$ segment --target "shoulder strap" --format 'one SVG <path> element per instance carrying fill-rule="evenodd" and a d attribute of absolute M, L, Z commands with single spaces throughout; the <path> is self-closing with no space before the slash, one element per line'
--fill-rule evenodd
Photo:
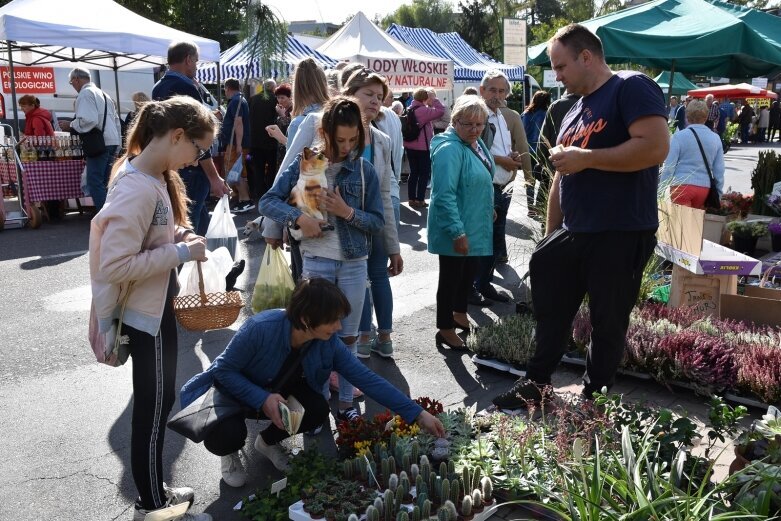
<path fill-rule="evenodd" d="M 107 113 L 107 100 L 105 95 L 101 90 L 100 92 L 104 102 L 104 109 L 103 120 L 101 128 L 101 132 L 105 129 L 105 125 Z"/>
<path fill-rule="evenodd" d="M 702 145 L 700 140 L 697 134 L 692 127 L 687 128 L 694 134 L 696 140 L 704 162 L 708 173 L 711 181 L 715 180 L 713 175 Z"/>

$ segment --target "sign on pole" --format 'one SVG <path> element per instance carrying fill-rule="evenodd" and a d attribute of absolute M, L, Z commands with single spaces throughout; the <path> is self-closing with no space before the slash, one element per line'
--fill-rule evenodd
<path fill-rule="evenodd" d="M 757 87 L 764 89 L 767 89 L 768 81 L 768 79 L 763 77 L 758 77 L 760 78 L 752 78 L 751 85 Z"/>
<path fill-rule="evenodd" d="M 521 19 L 511 18 L 503 18 L 503 59 L 504 63 L 512 65 L 518 65 L 526 67 L 527 58 L 526 43 L 526 21 Z"/>
<path fill-rule="evenodd" d="M 14 68 L 15 84 L 15 89 L 17 93 L 28 94 L 51 94 L 56 92 L 54 71 L 52 67 L 28 67 L 18 66 Z M 2 89 L 4 93 L 11 93 L 10 72 L 9 67 L 3 65 L 0 69 L 0 73 L 2 77 Z"/>
<path fill-rule="evenodd" d="M 543 71 L 543 87 L 550 88 L 556 87 L 561 88 L 565 87 L 562 82 L 556 81 L 556 73 L 552 70 L 547 69 Z"/>

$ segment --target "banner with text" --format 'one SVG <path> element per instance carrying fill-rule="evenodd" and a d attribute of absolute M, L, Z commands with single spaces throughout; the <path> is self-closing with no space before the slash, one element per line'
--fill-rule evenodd
<path fill-rule="evenodd" d="M 503 60 L 505 64 L 526 66 L 527 61 L 526 20 L 511 18 L 503 18 Z"/>
<path fill-rule="evenodd" d="M 369 69 L 385 77 L 389 87 L 394 93 L 409 92 L 413 91 L 417 88 L 432 88 L 436 90 L 450 90 L 453 86 L 453 67 L 452 62 L 434 62 L 403 58 L 378 58 L 359 56 L 352 60 L 363 64 Z"/>
<path fill-rule="evenodd" d="M 26 67 L 21 66 L 14 67 L 15 89 L 17 94 L 51 94 L 56 93 L 54 69 L 50 67 Z M 11 93 L 10 70 L 8 66 L 1 66 L 0 71 L 2 78 L 2 89 L 4 93 Z"/>

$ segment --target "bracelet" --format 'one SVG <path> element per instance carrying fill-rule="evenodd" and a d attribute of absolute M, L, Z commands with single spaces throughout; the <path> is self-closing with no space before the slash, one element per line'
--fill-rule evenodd
<path fill-rule="evenodd" d="M 344 220 L 349 223 L 350 223 L 354 220 L 355 216 L 355 209 L 353 208 L 351 208 L 351 212 L 349 216 Z"/>

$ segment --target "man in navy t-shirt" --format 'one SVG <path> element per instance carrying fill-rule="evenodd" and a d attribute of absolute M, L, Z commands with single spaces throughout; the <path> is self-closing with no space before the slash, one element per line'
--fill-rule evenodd
<path fill-rule="evenodd" d="M 205 95 L 209 94 L 195 81 L 199 51 L 197 46 L 190 42 L 176 42 L 169 45 L 167 58 L 169 69 L 163 77 L 153 86 L 152 95 L 153 100 L 165 100 L 176 95 L 183 95 L 191 97 L 203 103 Z M 225 194 L 230 194 L 230 190 L 218 174 L 211 155 L 207 153 L 197 166 L 190 166 L 183 168 L 179 172 L 186 187 L 188 198 L 192 201 L 189 206 L 189 217 L 194 230 L 199 235 L 204 236 L 208 228 L 209 218 L 205 204 L 210 192 L 218 198 Z"/>
<path fill-rule="evenodd" d="M 244 213 L 254 208 L 249 192 L 245 159 L 249 152 L 250 140 L 249 105 L 241 94 L 239 81 L 234 78 L 229 78 L 224 83 L 224 90 L 228 103 L 219 136 L 219 151 L 223 154 L 224 170 L 227 174 L 237 160 L 241 159 L 241 178 L 234 185 L 238 192 L 238 203 L 232 210 L 237 213 Z"/>
<path fill-rule="evenodd" d="M 564 117 L 557 141 L 564 149 L 551 150 L 550 159 L 556 170 L 549 198 L 545 237 L 537 246 L 530 260 L 532 299 L 536 320 L 536 352 L 528 364 L 526 376 L 492 401 L 500 408 L 520 408 L 531 402 L 540 403 L 552 393 L 551 376 L 565 351 L 574 319 L 586 293 L 589 297 L 592 332 L 584 377 L 583 395 L 589 399 L 595 392 L 612 385 L 617 368 L 623 356 L 629 316 L 638 296 L 643 270 L 656 245 L 658 167 L 665 159 L 670 144 L 664 97 L 658 85 L 645 75 L 628 71 L 613 73 L 605 62 L 601 40 L 582 25 L 572 24 L 559 30 L 548 43 L 548 52 L 558 80 L 571 92 L 582 96 Z"/>

